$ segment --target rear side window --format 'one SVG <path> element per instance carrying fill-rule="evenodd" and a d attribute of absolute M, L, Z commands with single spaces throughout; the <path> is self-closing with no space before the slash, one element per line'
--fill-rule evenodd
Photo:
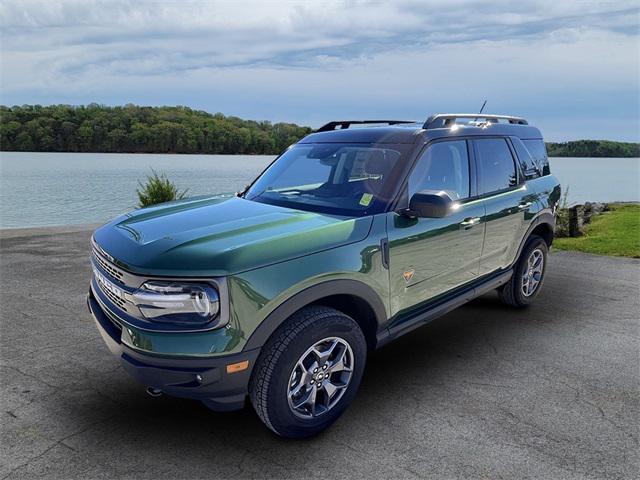
<path fill-rule="evenodd" d="M 541 175 L 549 175 L 550 171 L 548 159 L 545 145 L 543 139 L 532 139 L 528 140 L 524 140 L 522 141 L 526 147 L 531 156 L 533 161 L 538 169 L 541 173 Z"/>
<path fill-rule="evenodd" d="M 499 138 L 495 139 L 491 138 L 475 140 L 476 154 L 478 162 L 479 172 L 479 194 L 485 194 L 506 189 L 517 185 L 517 178 L 514 160 L 510 150 L 505 139 Z"/>

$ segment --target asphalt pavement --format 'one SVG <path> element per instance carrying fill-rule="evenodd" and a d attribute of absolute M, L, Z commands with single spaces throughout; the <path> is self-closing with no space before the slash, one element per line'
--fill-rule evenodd
<path fill-rule="evenodd" d="M 492 292 L 370 355 L 362 386 L 353 405 L 331 429 L 315 438 L 301 441 L 280 439 L 263 426 L 250 407 L 235 413 L 213 413 L 197 402 L 167 397 L 152 398 L 124 372 L 105 347 L 84 305 L 89 279 L 89 230 L 79 228 L 0 231 L 0 442 L 0 479 L 49 478 L 229 479 L 234 478 L 434 478 L 513 479 L 536 478 L 638 478 L 640 466 L 640 261 L 562 252 L 551 253 L 545 286 L 535 304 L 523 311 L 502 306 Z"/>

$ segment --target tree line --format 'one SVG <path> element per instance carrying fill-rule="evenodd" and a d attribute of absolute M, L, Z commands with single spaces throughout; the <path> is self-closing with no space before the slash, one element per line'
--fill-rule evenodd
<path fill-rule="evenodd" d="M 640 157 L 640 143 L 619 142 L 604 140 L 579 140 L 560 143 L 547 143 L 547 152 L 549 157 Z"/>
<path fill-rule="evenodd" d="M 130 105 L 112 107 L 96 104 L 84 106 L 56 105 L 47 106 L 29 105 L 9 107 L 0 105 L 0 151 L 81 152 L 241 154 L 277 154 L 306 135 L 312 132 L 311 128 L 289 123 L 245 120 L 219 113 L 214 114 L 181 106 L 173 107 L 149 107 Z M 561 143 L 547 143 L 548 155 L 554 157 L 640 157 L 640 144 L 599 140 L 579 140 Z"/>
<path fill-rule="evenodd" d="M 90 152 L 135 153 L 192 153 L 215 154 L 279 154 L 287 147 L 312 131 L 312 129 L 292 124 L 245 120 L 219 113 L 213 114 L 184 107 L 149 107 L 130 105 L 112 107 L 95 104 L 84 106 L 54 105 L 49 106 L 27 105 L 10 107 L 0 106 L 0 149 L 4 151 Z"/>

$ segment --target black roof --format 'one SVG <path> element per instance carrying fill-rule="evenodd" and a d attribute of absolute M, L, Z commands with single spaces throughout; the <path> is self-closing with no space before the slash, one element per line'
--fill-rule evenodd
<path fill-rule="evenodd" d="M 525 139 L 541 139 L 542 135 L 538 129 L 527 124 L 526 120 L 515 117 L 498 116 L 494 115 L 479 116 L 480 119 L 488 119 L 483 122 L 455 123 L 455 118 L 468 118 L 476 115 L 464 114 L 442 114 L 435 115 L 425 122 L 410 123 L 406 122 L 382 126 L 348 128 L 351 124 L 364 124 L 368 121 L 351 121 L 331 122 L 324 126 L 318 131 L 303 138 L 299 143 L 379 143 L 412 144 L 419 140 L 424 141 L 438 138 L 464 136 L 488 136 L 492 135 L 513 136 Z M 326 128 L 344 125 L 348 127 L 335 130 Z M 447 123 L 446 118 L 454 118 L 452 123 Z M 507 119 L 506 123 L 498 122 L 498 119 Z"/>
<path fill-rule="evenodd" d="M 403 124 L 388 126 L 367 127 L 317 132 L 304 137 L 299 143 L 407 143 L 413 143 L 422 130 L 421 124 Z"/>

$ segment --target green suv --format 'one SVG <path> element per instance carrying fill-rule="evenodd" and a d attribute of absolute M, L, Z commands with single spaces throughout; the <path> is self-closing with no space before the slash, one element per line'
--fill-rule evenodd
<path fill-rule="evenodd" d="M 108 347 L 119 357 L 125 370 L 155 395 L 166 394 L 200 400 L 213 410 L 242 409 L 247 396 L 263 422 L 278 435 L 301 438 L 320 432 L 337 419 L 355 397 L 369 352 L 494 288 L 504 304 L 521 308 L 532 302 L 542 287 L 560 193 L 559 183 L 550 173 L 544 144 L 539 130 L 520 118 L 494 115 L 438 114 L 421 123 L 401 121 L 341 121 L 329 123 L 285 151 L 251 185 L 236 195 L 203 197 L 159 205 L 125 214 L 98 229 L 92 237 L 92 281 L 87 304 Z"/>

